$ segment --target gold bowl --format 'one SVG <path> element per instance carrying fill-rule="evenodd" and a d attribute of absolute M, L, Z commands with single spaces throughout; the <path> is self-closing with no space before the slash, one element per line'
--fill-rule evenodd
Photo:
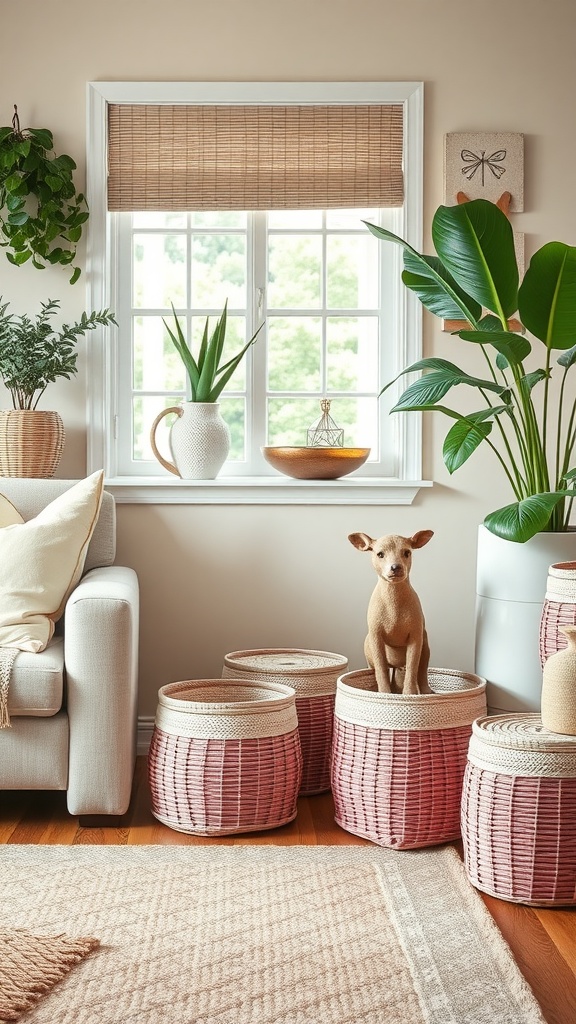
<path fill-rule="evenodd" d="M 297 479 L 336 479 L 353 472 L 363 465 L 370 453 L 371 448 L 319 447 L 293 446 L 269 446 L 261 449 L 265 459 L 273 468 L 284 474 Z"/>

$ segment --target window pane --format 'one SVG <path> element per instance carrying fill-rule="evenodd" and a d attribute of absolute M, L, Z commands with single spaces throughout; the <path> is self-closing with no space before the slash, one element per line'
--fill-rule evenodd
<path fill-rule="evenodd" d="M 378 398 L 372 398 L 339 398 L 332 401 L 330 414 L 340 428 L 344 429 L 344 445 L 351 447 L 371 447 L 369 462 L 379 459 L 378 448 Z"/>
<path fill-rule="evenodd" d="M 367 230 L 362 222 L 368 220 L 378 223 L 378 217 L 379 211 L 375 209 L 367 209 L 353 208 L 355 209 L 335 210 L 328 210 L 326 213 L 326 225 L 328 229 L 337 229 L 341 228 L 352 229 L 362 229 Z"/>
<path fill-rule="evenodd" d="M 220 401 L 220 412 L 228 425 L 230 430 L 231 444 L 230 452 L 228 458 L 231 461 L 245 461 L 246 457 L 245 447 L 246 425 L 246 406 L 245 399 L 237 397 L 238 398 L 222 398 Z"/>
<path fill-rule="evenodd" d="M 139 317 L 134 318 L 133 388 L 140 391 L 165 390 L 184 390 L 186 386 L 186 378 L 184 366 L 168 335 L 161 317 Z M 173 316 L 166 319 L 172 329 L 173 327 Z M 185 331 L 185 323 L 180 323 Z"/>
<path fill-rule="evenodd" d="M 191 289 L 193 306 L 222 309 L 226 300 L 231 307 L 246 307 L 246 237 L 242 234 L 210 234 L 193 234 L 192 243 Z"/>
<path fill-rule="evenodd" d="M 270 211 L 268 215 L 269 228 L 298 229 L 320 229 L 322 226 L 322 210 L 297 210 L 295 211 L 284 210 L 280 211 Z"/>
<path fill-rule="evenodd" d="M 319 391 L 321 387 L 321 321 L 319 317 L 268 317 L 268 386 L 270 390 L 287 391 Z"/>
<path fill-rule="evenodd" d="M 327 322 L 327 385 L 329 390 L 338 391 L 378 391 L 378 319 L 374 317 L 328 317 Z"/>
<path fill-rule="evenodd" d="M 137 461 L 157 461 L 150 443 L 150 431 L 155 418 L 163 409 L 179 405 L 183 399 L 172 396 L 142 396 L 133 398 L 132 409 L 132 445 L 133 459 Z M 173 462 L 169 444 L 169 436 L 170 428 L 175 419 L 174 415 L 164 417 L 158 425 L 155 436 L 155 442 L 158 449 L 167 461 Z"/>
<path fill-rule="evenodd" d="M 169 308 L 172 301 L 176 307 L 185 305 L 186 289 L 186 241 L 184 236 L 164 233 L 148 234 L 134 234 L 133 253 L 134 306 L 140 308 Z"/>
<path fill-rule="evenodd" d="M 365 236 L 345 235 L 327 235 L 327 304 L 329 308 L 338 309 L 376 308 L 378 304 L 378 257 L 377 240 L 367 232 Z"/>
<path fill-rule="evenodd" d="M 186 228 L 187 222 L 187 214 L 184 212 L 178 212 L 168 211 L 164 212 L 148 211 L 139 211 L 132 214 L 132 219 L 133 227 L 137 229 L 148 228 Z"/>
<path fill-rule="evenodd" d="M 301 235 L 292 236 L 275 235 L 270 237 L 269 253 L 268 308 L 318 308 L 321 304 L 321 275 L 322 241 L 321 237 Z"/>
<path fill-rule="evenodd" d="M 275 398 L 268 401 L 268 445 L 307 446 L 307 431 L 319 418 L 319 400 L 315 398 Z"/>
<path fill-rule="evenodd" d="M 235 317 L 227 317 L 226 332 L 221 365 L 224 365 L 244 347 L 247 339 L 245 338 L 246 322 L 244 317 L 233 316 Z M 226 386 L 227 391 L 241 391 L 245 389 L 246 370 L 245 365 L 247 357 L 243 357 L 237 369 Z M 196 317 L 192 318 L 192 350 L 196 359 L 200 347 L 206 321 L 206 317 Z M 209 316 L 208 321 L 208 339 L 210 339 L 217 323 L 218 316 Z"/>
<path fill-rule="evenodd" d="M 224 211 L 204 212 L 194 212 L 191 216 L 193 227 L 228 228 L 246 228 L 247 216 L 245 212 L 233 211 Z"/>

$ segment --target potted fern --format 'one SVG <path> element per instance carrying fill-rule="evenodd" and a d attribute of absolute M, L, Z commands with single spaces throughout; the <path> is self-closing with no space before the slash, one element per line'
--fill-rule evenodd
<path fill-rule="evenodd" d="M 13 409 L 0 410 L 0 476 L 45 477 L 53 476 L 61 457 L 65 436 L 62 420 L 58 412 L 38 410 L 37 406 L 48 386 L 59 378 L 69 379 L 77 373 L 76 341 L 91 330 L 117 322 L 109 309 L 82 314 L 79 321 L 71 325 L 63 324 L 59 329 L 54 327 L 52 322 L 60 307 L 59 299 L 41 303 L 41 310 L 34 318 L 26 314 L 17 316 L 8 312 L 9 303 L 0 304 L 0 377 L 11 396 Z"/>
<path fill-rule="evenodd" d="M 218 399 L 249 348 L 254 344 L 263 324 L 258 329 L 240 351 L 224 362 L 224 354 L 227 326 L 227 300 L 211 334 L 207 316 L 198 353 L 194 355 L 188 344 L 173 305 L 173 328 L 164 320 L 167 335 L 181 359 L 185 369 L 188 385 L 189 399 L 180 406 L 172 406 L 163 410 L 153 421 L 150 436 L 152 450 L 162 466 L 172 473 L 186 479 L 215 479 L 228 455 L 230 447 L 229 429 L 220 412 Z M 164 458 L 156 446 L 156 432 L 161 419 L 170 414 L 176 414 L 178 418 L 170 429 L 169 441 L 173 463 Z"/>

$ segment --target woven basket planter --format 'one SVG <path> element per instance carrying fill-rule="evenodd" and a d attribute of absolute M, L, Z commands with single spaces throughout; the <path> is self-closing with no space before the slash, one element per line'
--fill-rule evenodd
<path fill-rule="evenodd" d="M 52 477 L 60 461 L 64 445 L 65 434 L 62 419 L 56 411 L 26 410 L 0 410 L 0 476 L 9 477 L 44 478 Z"/>
<path fill-rule="evenodd" d="M 153 813 L 158 820 L 178 831 L 196 835 L 215 836 L 274 828 L 290 822 L 296 814 L 302 764 L 294 691 L 287 686 L 264 682 L 253 683 L 208 679 L 173 683 L 161 688 L 148 762 L 148 767 Z"/>
<path fill-rule="evenodd" d="M 576 903 L 576 738 L 546 731 L 536 713 L 482 718 L 473 724 L 462 797 L 462 831 L 465 867 L 470 882 L 481 891 L 509 901 L 539 906 L 572 905 Z"/>
<path fill-rule="evenodd" d="M 473 674 L 431 667 L 428 678 L 433 694 L 407 695 L 378 693 L 372 670 L 348 672 L 338 680 L 332 758 L 332 787 L 335 805 L 335 821 L 345 830 L 382 846 L 405 849 L 444 843 L 460 836 L 460 804 L 467 751 L 474 719 L 486 713 L 485 680 Z"/>
<path fill-rule="evenodd" d="M 548 572 L 545 597 L 541 615 L 539 639 L 540 660 L 543 667 L 547 659 L 553 654 L 567 646 L 567 639 L 560 631 L 561 626 L 576 625 L 576 562 L 561 562 L 550 565 Z"/>
<path fill-rule="evenodd" d="M 296 696 L 296 706 L 303 760 L 303 770 L 300 795 L 313 795 L 330 790 L 330 764 L 336 688 L 338 676 L 348 668 L 348 661 L 344 656 L 330 652 L 294 649 L 264 649 L 232 652 L 225 656 L 223 677 L 242 679 L 259 679 L 278 682 L 294 688 Z"/>

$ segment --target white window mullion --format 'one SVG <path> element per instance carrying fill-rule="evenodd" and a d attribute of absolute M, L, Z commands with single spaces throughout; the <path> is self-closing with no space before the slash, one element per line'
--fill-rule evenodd
<path fill-rule="evenodd" d="M 252 264 L 252 298 L 251 323 L 247 326 L 251 335 L 264 320 L 264 326 L 251 350 L 252 356 L 252 473 L 268 473 L 269 468 L 261 456 L 260 449 L 267 444 L 267 413 L 268 405 L 267 382 L 267 303 L 268 261 L 267 257 L 268 239 L 267 217 L 265 212 L 256 212 L 251 215 Z"/>

